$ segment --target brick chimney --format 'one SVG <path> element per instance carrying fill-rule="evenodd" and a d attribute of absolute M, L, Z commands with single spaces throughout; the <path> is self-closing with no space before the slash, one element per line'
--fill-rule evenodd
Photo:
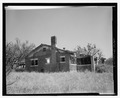
<path fill-rule="evenodd" d="M 51 45 L 52 47 L 56 47 L 56 36 L 52 36 L 51 39 Z"/>
<path fill-rule="evenodd" d="M 51 60 L 52 66 L 56 66 L 56 36 L 52 36 L 51 39 Z"/>

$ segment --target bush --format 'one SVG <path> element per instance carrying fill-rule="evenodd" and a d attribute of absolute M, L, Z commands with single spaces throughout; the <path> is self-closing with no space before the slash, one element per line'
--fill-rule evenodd
<path fill-rule="evenodd" d="M 105 63 L 105 64 L 109 65 L 113 65 L 113 58 L 108 58 Z"/>
<path fill-rule="evenodd" d="M 96 72 L 101 73 L 106 72 L 106 70 L 104 66 L 105 65 L 98 65 L 100 66 L 96 66 L 96 69 L 95 67 Z"/>
<path fill-rule="evenodd" d="M 112 74 L 113 70 L 113 66 L 108 65 L 104 64 L 102 65 L 97 65 L 95 71 L 96 69 L 96 72 L 100 73 L 107 72 L 111 72 Z"/>

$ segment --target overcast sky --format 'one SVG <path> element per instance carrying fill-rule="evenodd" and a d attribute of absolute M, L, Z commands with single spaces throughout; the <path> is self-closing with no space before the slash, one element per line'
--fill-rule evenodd
<path fill-rule="evenodd" d="M 58 48 L 62 48 L 64 47 L 68 50 L 74 50 L 78 44 L 82 47 L 84 47 L 89 43 L 96 44 L 97 47 L 102 50 L 103 54 L 107 58 L 112 56 L 112 7 L 62 7 L 64 8 L 44 9 L 32 9 L 26 10 L 20 9 L 22 10 L 8 9 L 6 11 L 6 40 L 14 42 L 16 37 L 17 38 L 18 38 L 23 42 L 27 40 L 31 43 L 35 43 L 36 47 L 42 43 L 45 44 L 51 44 L 50 37 L 54 35 L 57 37 L 57 46 Z"/>

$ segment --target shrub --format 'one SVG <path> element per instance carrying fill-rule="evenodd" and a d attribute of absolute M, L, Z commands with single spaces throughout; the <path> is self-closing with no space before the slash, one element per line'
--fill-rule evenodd
<path fill-rule="evenodd" d="M 111 72 L 112 74 L 113 70 L 113 66 L 108 65 L 104 64 L 102 65 L 97 65 L 95 71 L 96 69 L 96 72 L 100 73 L 107 72 Z"/>
<path fill-rule="evenodd" d="M 113 65 L 113 58 L 111 58 L 113 57 L 109 58 L 106 60 L 105 64 L 109 65 Z"/>
<path fill-rule="evenodd" d="M 98 65 L 100 66 L 96 66 L 96 70 L 95 68 L 96 72 L 101 73 L 106 72 L 106 70 L 104 66 L 105 65 Z"/>

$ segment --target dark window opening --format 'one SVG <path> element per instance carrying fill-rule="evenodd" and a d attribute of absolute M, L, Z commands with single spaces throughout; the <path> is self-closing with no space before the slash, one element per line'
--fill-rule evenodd
<path fill-rule="evenodd" d="M 38 65 L 38 60 L 35 60 L 35 65 Z"/>
<path fill-rule="evenodd" d="M 77 63 L 78 65 L 87 64 L 91 64 L 91 57 L 86 57 L 84 58 L 77 58 Z"/>
<path fill-rule="evenodd" d="M 61 56 L 60 58 L 60 62 L 63 63 L 65 62 L 65 56 Z"/>
<path fill-rule="evenodd" d="M 77 58 L 77 64 L 80 65 L 81 65 L 81 59 L 79 58 Z"/>
<path fill-rule="evenodd" d="M 38 59 L 32 59 L 31 61 L 31 65 L 34 66 L 38 66 Z"/>
<path fill-rule="evenodd" d="M 46 48 L 43 48 L 43 52 L 47 51 L 46 50 Z"/>
<path fill-rule="evenodd" d="M 34 60 L 31 60 L 31 65 L 34 65 Z"/>

